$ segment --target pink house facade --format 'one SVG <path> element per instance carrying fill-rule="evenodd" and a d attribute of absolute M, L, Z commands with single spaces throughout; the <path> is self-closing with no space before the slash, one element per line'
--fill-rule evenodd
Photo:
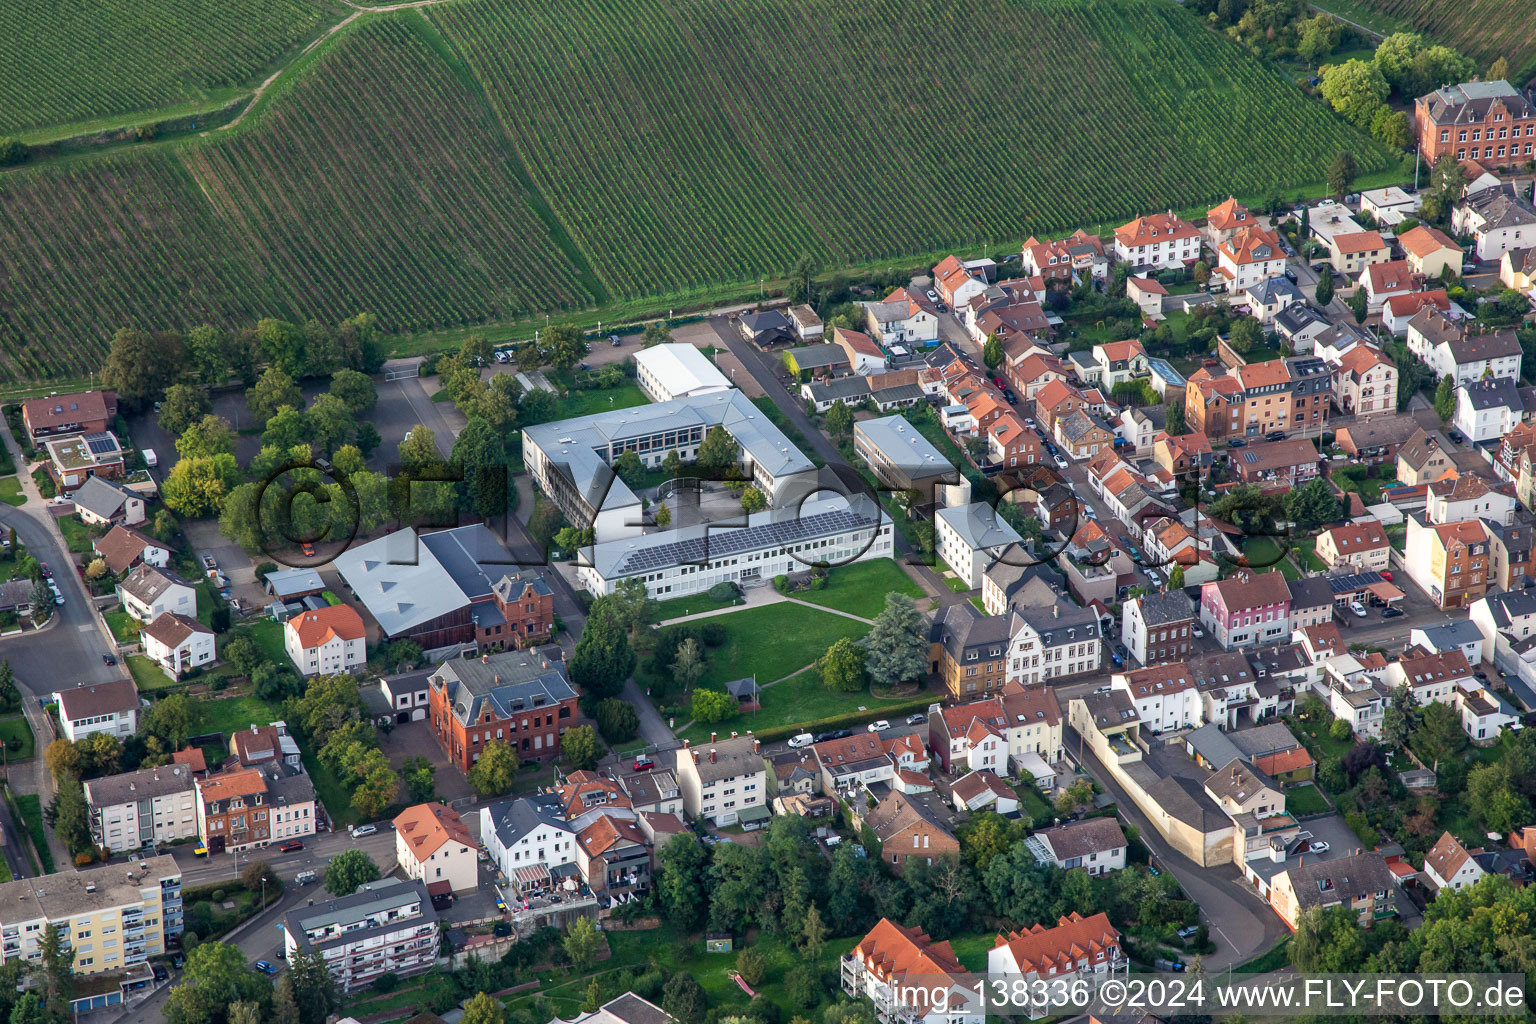
<path fill-rule="evenodd" d="M 1225 649 L 1277 643 L 1289 636 L 1290 596 L 1283 574 L 1278 571 L 1260 573 L 1242 572 L 1224 580 L 1204 584 L 1201 591 L 1200 620 Z"/>

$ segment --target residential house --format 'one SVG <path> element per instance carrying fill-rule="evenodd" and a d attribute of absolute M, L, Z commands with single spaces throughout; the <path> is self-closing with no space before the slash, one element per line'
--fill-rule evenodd
<path fill-rule="evenodd" d="M 803 380 L 815 377 L 824 379 L 844 376 L 853 373 L 852 365 L 846 351 L 840 346 L 827 343 L 819 343 L 811 345 L 786 349 L 782 352 L 781 359 L 790 373 Z"/>
<path fill-rule="evenodd" d="M 1139 340 L 1131 340 L 1097 344 L 1091 349 L 1101 371 L 1101 379 L 1097 382 L 1107 391 L 1112 391 L 1117 385 L 1133 381 L 1148 374 L 1147 356 Z"/>
<path fill-rule="evenodd" d="M 852 999 L 869 998 L 878 1024 L 983 1024 L 986 1015 L 964 970 L 947 941 L 935 942 L 919 929 L 903 927 L 883 917 L 840 962 L 842 991 Z M 639 1024 L 658 1024 L 647 1019 Z"/>
<path fill-rule="evenodd" d="M 1211 440 L 1224 440 L 1230 436 L 1242 436 L 1245 428 L 1243 422 L 1247 404 L 1239 380 L 1226 375 L 1214 376 L 1203 367 L 1189 377 L 1186 386 L 1185 413 L 1187 423 L 1191 431 L 1205 436 Z"/>
<path fill-rule="evenodd" d="M 116 590 L 123 609 L 140 622 L 149 623 L 168 612 L 195 618 L 197 611 L 197 597 L 193 585 L 168 568 L 141 565 L 118 584 Z"/>
<path fill-rule="evenodd" d="M 1395 260 L 1371 265 L 1361 275 L 1360 284 L 1367 294 L 1367 309 L 1373 312 L 1379 312 L 1389 299 L 1417 291 L 1423 285 L 1423 277 L 1414 272 L 1406 260 Z"/>
<path fill-rule="evenodd" d="M 915 860 L 929 865 L 943 857 L 959 857 L 959 843 L 926 804 L 913 801 L 900 791 L 892 791 L 873 809 L 864 814 L 864 823 L 874 831 L 881 844 L 881 857 L 898 875 L 908 862 Z"/>
<path fill-rule="evenodd" d="M 89 525 L 106 525 L 119 524 L 134 526 L 145 522 L 147 517 L 145 500 L 143 496 L 103 476 L 93 475 L 84 480 L 69 496 L 81 521 Z"/>
<path fill-rule="evenodd" d="M 1010 469 L 1043 463 L 1043 449 L 1039 436 L 1015 413 L 1007 412 L 987 425 L 984 431 L 988 446 L 988 457 L 991 465 Z"/>
<path fill-rule="evenodd" d="M 180 679 L 184 673 L 211 665 L 216 657 L 215 635 L 213 630 L 196 619 L 178 613 L 164 612 L 140 630 L 141 644 L 145 655 L 173 679 Z"/>
<path fill-rule="evenodd" d="M 1096 817 L 1039 830 L 1026 841 L 1038 860 L 1064 870 L 1082 867 L 1091 875 L 1105 874 L 1126 867 L 1127 840 L 1115 817 Z"/>
<path fill-rule="evenodd" d="M 1455 695 L 1455 705 L 1460 714 L 1462 727 L 1475 746 L 1487 747 L 1497 742 L 1505 729 L 1522 729 L 1522 718 L 1501 695 L 1484 687 L 1469 682 L 1462 688 L 1458 689 Z"/>
<path fill-rule="evenodd" d="M 1203 723 L 1202 703 L 1194 677 L 1184 662 L 1169 662 L 1127 672 L 1117 672 L 1111 676 L 1111 686 L 1128 695 L 1142 723 L 1155 735 L 1164 732 L 1195 728 Z"/>
<path fill-rule="evenodd" d="M 1305 305 L 1306 299 L 1300 289 L 1288 279 L 1282 276 L 1262 278 L 1251 283 L 1238 297 L 1246 304 L 1250 314 L 1256 318 L 1263 327 L 1272 329 L 1278 316 L 1287 309 Z M 1300 350 L 1298 354 L 1310 354 Z"/>
<path fill-rule="evenodd" d="M 393 819 L 396 836 L 396 862 L 407 878 L 419 881 L 426 885 L 429 894 L 435 896 L 442 892 L 466 892 L 478 889 L 477 843 L 455 810 L 441 804 L 431 803 L 410 806 Z"/>
<path fill-rule="evenodd" d="M 318 609 L 307 609 L 289 619 L 284 626 L 284 643 L 287 654 L 304 676 L 348 673 L 363 666 L 367 660 L 365 627 L 360 615 L 348 605 L 338 604 Z"/>
<path fill-rule="evenodd" d="M 97 433 L 49 438 L 42 444 L 49 458 L 48 468 L 60 492 L 72 492 L 80 487 L 90 478 L 99 476 L 109 480 L 118 479 L 126 475 L 124 452 L 115 435 L 109 431 Z"/>
<path fill-rule="evenodd" d="M 1527 198 L 1499 189 L 1486 190 L 1469 196 L 1453 207 L 1451 229 L 1458 235 L 1471 234 L 1475 239 L 1475 250 L 1479 261 L 1498 261 L 1509 251 L 1530 247 L 1536 235 L 1536 208 Z"/>
<path fill-rule="evenodd" d="M 1330 260 L 1335 273 L 1354 275 L 1361 273 L 1372 264 L 1386 262 L 1391 259 L 1391 250 L 1378 231 L 1365 231 L 1340 233 L 1333 235 L 1330 250 Z"/>
<path fill-rule="evenodd" d="M 284 956 L 291 964 L 299 954 L 320 954 L 338 990 L 347 997 L 374 984 L 384 974 L 405 979 L 429 971 L 435 965 L 439 943 L 439 923 L 425 885 L 421 881 L 388 878 L 366 883 L 352 895 L 295 907 L 283 917 Z"/>
<path fill-rule="evenodd" d="M 1176 435 L 1161 432 L 1154 438 L 1153 457 L 1159 467 L 1177 478 L 1183 478 L 1191 472 L 1197 473 L 1199 479 L 1204 480 L 1214 463 L 1214 454 L 1209 438 L 1199 431 Z"/>
<path fill-rule="evenodd" d="M 1490 555 L 1489 574 L 1490 585 L 1505 590 L 1517 589 L 1524 586 L 1525 580 L 1536 578 L 1536 529 L 1527 524 L 1512 525 L 1484 520 L 1488 531 Z"/>
<path fill-rule="evenodd" d="M 1469 851 L 1448 831 L 1443 833 L 1435 845 L 1425 856 L 1423 874 L 1436 893 L 1444 890 L 1459 891 L 1472 886 L 1483 876 L 1484 871 Z"/>
<path fill-rule="evenodd" d="M 1056 926 L 1048 928 L 1038 922 L 1027 930 L 998 936 L 988 955 L 988 976 L 995 978 L 1021 978 L 1028 984 L 1037 980 L 1073 982 L 1082 979 L 1092 990 L 1113 975 L 1128 970 L 1128 964 L 1120 944 L 1120 933 L 1112 927 L 1106 914 L 1099 913 L 1087 918 L 1074 912 L 1059 919 Z"/>
<path fill-rule="evenodd" d="M 976 812 L 984 809 L 1007 815 L 1016 813 L 1019 806 L 1018 794 L 1009 784 L 991 771 L 973 771 L 958 779 L 951 785 L 950 800 L 957 812 Z"/>
<path fill-rule="evenodd" d="M 1380 189 L 1365 190 L 1360 193 L 1360 206 L 1362 213 L 1369 213 L 1375 220 L 1377 225 L 1383 228 L 1394 227 L 1416 215 L 1422 204 L 1422 197 L 1409 193 L 1397 186 L 1388 186 Z"/>
<path fill-rule="evenodd" d="M 105 563 L 112 575 L 121 575 L 141 563 L 160 568 L 167 567 L 172 550 L 147 534 L 128 526 L 117 524 L 112 527 L 105 536 L 95 539 L 93 543 L 93 550 Z"/>
<path fill-rule="evenodd" d="M 1453 155 L 1457 161 L 1469 160 L 1511 165 L 1522 163 L 1515 157 L 1532 154 L 1532 143 L 1527 141 L 1522 152 L 1519 140 L 1523 126 L 1527 139 L 1536 133 L 1536 102 L 1506 81 L 1492 80 L 1446 85 L 1415 99 L 1414 121 L 1420 155 L 1432 165 L 1443 155 Z M 1494 142 L 1496 129 L 1498 133 L 1497 151 Z M 1505 138 L 1516 140 L 1506 145 Z"/>
<path fill-rule="evenodd" d="M 1438 654 L 1459 649 L 1470 665 L 1478 665 L 1482 662 L 1485 642 L 1477 623 L 1467 619 L 1458 619 L 1436 626 L 1415 626 L 1409 634 L 1409 645 Z M 1529 527 L 1519 527 L 1524 531 L 1529 531 Z"/>
<path fill-rule="evenodd" d="M 1214 639 L 1226 649 L 1270 644 L 1290 634 L 1290 596 L 1284 576 L 1278 570 L 1259 573 L 1243 571 L 1223 580 L 1203 585 L 1201 591 L 1200 615 L 1202 624 L 1210 630 Z"/>
<path fill-rule="evenodd" d="M 1264 280 L 1284 275 L 1287 257 L 1279 242 L 1278 235 L 1255 224 L 1239 229 L 1217 247 L 1218 259 L 1216 280 L 1224 282 L 1230 294 L 1238 295 Z"/>
<path fill-rule="evenodd" d="M 839 327 L 834 329 L 832 343 L 841 348 L 848 359 L 854 374 L 861 376 L 882 373 L 887 369 L 887 354 L 868 334 Z"/>
<path fill-rule="evenodd" d="M 1054 380 L 1046 383 L 1035 396 L 1035 417 L 1046 431 L 1053 432 L 1057 421 L 1076 411 L 1084 410 L 1088 405 L 1080 391 L 1061 380 Z"/>
<path fill-rule="evenodd" d="M 509 879 L 518 879 L 524 870 L 542 871 L 546 881 L 551 871 L 576 863 L 575 825 L 568 821 L 558 796 L 541 792 L 534 796 L 501 800 L 481 808 L 479 836 L 492 863 Z"/>
<path fill-rule="evenodd" d="M 1448 523 L 1471 519 L 1481 520 L 1486 523 L 1513 524 L 1516 502 L 1511 485 L 1504 482 L 1490 483 L 1477 473 L 1467 473 L 1454 477 L 1445 477 L 1427 485 L 1425 514 L 1431 524 Z"/>
<path fill-rule="evenodd" d="M 1412 415 L 1383 415 L 1359 420 L 1340 427 L 1335 435 L 1336 443 L 1352 462 L 1368 466 L 1395 464 L 1398 452 L 1409 439 L 1420 429 Z"/>
<path fill-rule="evenodd" d="M 1310 354 L 1314 352 L 1316 338 L 1330 330 L 1332 325 L 1326 317 L 1310 305 L 1299 304 L 1289 306 L 1276 314 L 1273 326 L 1278 336 L 1289 343 L 1293 351 L 1299 354 Z"/>
<path fill-rule="evenodd" d="M 932 269 L 932 278 L 935 289 L 942 300 L 952 308 L 958 309 L 986 290 L 987 282 L 984 275 L 974 272 L 956 256 L 950 255 Z"/>
<path fill-rule="evenodd" d="M 112 429 L 118 413 L 117 396 L 111 389 L 51 395 L 22 402 L 22 424 L 33 447 L 41 447 L 46 438 L 82 434 L 102 433 Z"/>
<path fill-rule="evenodd" d="M 1452 424 L 1470 443 L 1477 444 L 1502 438 L 1524 419 L 1524 408 L 1516 380 L 1509 378 L 1491 378 L 1461 385 L 1456 392 L 1456 408 Z"/>
<path fill-rule="evenodd" d="M 1001 689 L 1007 677 L 1007 660 L 1010 636 L 1008 615 L 983 616 L 966 602 L 945 607 L 930 627 L 930 671 L 939 677 L 948 693 L 957 700 L 973 700 Z"/>
<path fill-rule="evenodd" d="M 1123 604 L 1121 640 L 1137 663 L 1148 665 L 1171 661 L 1183 661 L 1194 649 L 1193 632 L 1199 619 L 1194 605 L 1180 589 L 1169 592 L 1145 594 L 1128 600 Z"/>
<path fill-rule="evenodd" d="M 1374 852 L 1364 852 L 1330 859 L 1301 857 L 1270 879 L 1269 904 L 1294 932 L 1303 914 L 1314 907 L 1325 908 L 1343 906 L 1356 914 L 1359 923 L 1367 925 L 1378 919 L 1396 913 L 1392 895 L 1396 883 L 1382 856 Z"/>
<path fill-rule="evenodd" d="M 1258 220 L 1247 208 L 1237 202 L 1232 196 L 1228 200 L 1208 210 L 1205 232 L 1206 240 L 1212 248 L 1218 248 L 1243 230 L 1257 226 Z"/>
<path fill-rule="evenodd" d="M 1126 280 L 1126 297 L 1137 305 L 1145 318 L 1161 319 L 1163 307 L 1168 295 L 1167 288 L 1154 278 L 1138 276 L 1128 276 Z"/>
<path fill-rule="evenodd" d="M 1381 311 L 1382 324 L 1393 336 L 1404 337 L 1414 316 L 1428 307 L 1445 316 L 1451 314 L 1452 306 L 1448 293 L 1444 288 L 1428 290 L 1401 294 L 1390 297 Z"/>
<path fill-rule="evenodd" d="M 1101 627 L 1098 613 L 1091 609 L 1078 607 L 1059 599 L 1049 606 L 1028 606 L 1015 608 L 1008 619 L 1009 636 L 1006 675 L 1006 682 L 1030 685 L 1095 671 L 1100 667 L 1102 656 Z"/>
<path fill-rule="evenodd" d="M 939 557 L 970 590 L 980 587 L 983 573 L 1009 545 L 1021 543 L 1022 539 L 1018 533 L 1001 515 L 997 508 L 983 501 L 938 509 L 934 519 L 936 550 Z"/>
<path fill-rule="evenodd" d="M 789 306 L 785 311 L 799 340 L 804 341 L 818 341 L 823 338 L 825 328 L 821 319 L 810 305 L 802 303 Z"/>
<path fill-rule="evenodd" d="M 1133 448 L 1138 454 L 1150 452 L 1155 439 L 1163 430 L 1166 423 L 1165 409 L 1160 406 L 1139 407 L 1127 406 L 1122 411 L 1115 425 L 1115 432 Z"/>
<path fill-rule="evenodd" d="M 1437 653 L 1421 648 L 1409 648 L 1403 652 L 1398 661 L 1388 665 L 1382 680 L 1393 690 L 1403 686 L 1410 691 L 1416 706 L 1423 707 L 1432 702 L 1454 705 L 1459 692 L 1477 688 L 1471 667 L 1463 653 L 1458 649 Z"/>
<path fill-rule="evenodd" d="M 82 784 L 89 813 L 92 836 L 96 844 L 116 853 L 134 852 L 141 848 L 194 837 L 198 835 L 193 773 L 187 765 L 173 764 L 87 780 Z"/>
<path fill-rule="evenodd" d="M 686 740 L 677 760 L 677 777 L 682 790 L 684 808 L 688 816 L 708 818 L 715 826 L 732 825 L 746 812 L 765 806 L 767 802 L 766 768 L 761 753 L 760 743 L 749 733 L 719 741 L 712 733 L 710 745 L 691 746 Z"/>
<path fill-rule="evenodd" d="M 776 309 L 742 312 L 736 317 L 738 330 L 744 339 L 763 348 L 767 348 L 775 344 L 790 344 L 799 337 L 793 321 L 783 312 Z"/>
<path fill-rule="evenodd" d="M 1023 244 L 1021 265 L 1026 274 L 1043 278 L 1047 281 L 1066 279 L 1074 282 L 1093 279 L 1107 279 L 1110 264 L 1101 239 L 1080 229 L 1066 238 L 1043 242 L 1032 236 Z"/>
<path fill-rule="evenodd" d="M 1114 233 L 1114 251 L 1117 258 L 1135 268 L 1182 269 L 1189 267 L 1200 258 L 1201 234 L 1199 230 L 1170 211 L 1166 213 L 1140 217 L 1116 229 Z"/>
<path fill-rule="evenodd" d="M 1499 280 L 1506 288 L 1513 289 L 1529 296 L 1536 288 L 1536 246 L 1507 250 L 1500 258 Z"/>
<path fill-rule="evenodd" d="M 466 774 L 489 743 L 496 742 L 511 746 L 523 760 L 543 760 L 558 755 L 561 734 L 575 723 L 577 694 L 568 679 L 563 663 L 551 659 L 552 649 L 528 649 L 481 656 L 478 660 L 453 659 L 440 665 L 429 677 L 428 719 L 433 732 L 454 766 Z"/>
<path fill-rule="evenodd" d="M 1291 604 L 1289 622 L 1291 632 L 1331 621 L 1336 601 L 1331 581 L 1325 578 L 1313 577 L 1305 577 L 1295 580 L 1288 580 L 1286 585 L 1290 594 Z"/>
<path fill-rule="evenodd" d="M 1396 407 L 1398 372 L 1394 364 L 1379 350 L 1365 345 L 1356 345 L 1348 350 L 1332 368 L 1333 398 L 1342 412 L 1362 416 L 1392 412 Z"/>
<path fill-rule="evenodd" d="M 906 288 L 897 288 L 881 301 L 863 303 L 868 333 L 875 338 L 888 350 L 894 346 L 926 346 L 936 344 L 939 338 L 938 315 L 936 308 L 924 297 Z"/>
<path fill-rule="evenodd" d="M 1317 556 L 1329 569 L 1350 568 L 1360 571 L 1379 572 L 1388 569 L 1391 549 L 1390 541 L 1379 520 L 1369 520 L 1346 524 L 1321 532 L 1316 539 L 1315 549 Z"/>
<path fill-rule="evenodd" d="M 1034 349 L 1026 353 L 1007 358 L 1003 370 L 1004 377 L 1021 400 L 1032 404 L 1042 389 L 1053 381 L 1065 382 L 1067 377 L 1059 360 L 1053 355 Z"/>
<path fill-rule="evenodd" d="M 1070 458 L 1079 460 L 1090 458 L 1103 448 L 1114 445 L 1115 435 L 1083 410 L 1078 410 L 1056 420 L 1054 432 L 1056 441 Z"/>
<path fill-rule="evenodd" d="M 1256 442 L 1239 449 L 1228 449 L 1226 459 L 1232 477 L 1244 484 L 1258 485 L 1266 491 L 1293 490 L 1320 476 L 1320 456 L 1314 442 L 1301 438 L 1272 441 Z"/>
<path fill-rule="evenodd" d="M 502 575 L 492 586 L 492 601 L 472 603 L 471 612 L 476 629 L 476 642 L 482 651 L 502 649 L 511 646 L 523 648 L 551 642 L 554 631 L 554 593 L 544 574 L 534 569 L 519 569 Z"/>
<path fill-rule="evenodd" d="M 1486 378 L 1502 378 L 1519 379 L 1522 349 L 1512 330 L 1476 330 L 1465 322 L 1453 322 L 1436 310 L 1425 308 L 1414 316 L 1408 325 L 1407 342 L 1409 350 L 1428 365 L 1437 377 L 1451 376 L 1458 386 L 1477 382 Z"/>
<path fill-rule="evenodd" d="M 1421 428 L 1398 450 L 1396 472 L 1398 481 L 1409 486 L 1417 486 L 1438 480 L 1451 470 L 1454 465 L 1447 441 L 1437 432 L 1430 432 Z"/>
<path fill-rule="evenodd" d="M 1515 486 L 1517 500 L 1528 508 L 1536 504 L 1536 471 L 1532 465 L 1536 452 L 1536 425 L 1525 420 L 1514 426 L 1502 439 L 1493 453 L 1493 467 L 1501 480 L 1511 483 Z"/>
<path fill-rule="evenodd" d="M 1458 244 L 1443 232 L 1431 226 L 1419 224 L 1397 237 L 1404 252 L 1405 259 L 1413 273 L 1427 279 L 1441 279 L 1447 270 L 1458 279 L 1462 274 L 1463 252 Z"/>
<path fill-rule="evenodd" d="M 1480 599 L 1488 591 L 1489 547 L 1487 530 L 1478 519 L 1431 524 L 1418 514 L 1409 514 L 1407 518 L 1407 533 L 1403 564 L 1408 573 L 1442 610 L 1457 607 L 1467 607 Z"/>
<path fill-rule="evenodd" d="M 818 763 L 820 791 L 827 796 L 848 797 L 856 791 L 881 783 L 890 784 L 903 771 L 922 773 L 927 770 L 929 759 L 920 736 L 904 736 L 887 739 L 878 734 L 865 731 L 848 737 L 823 741 L 812 748 Z"/>
<path fill-rule="evenodd" d="M 71 742 L 77 742 L 94 732 L 105 732 L 120 739 L 136 734 L 139 700 L 136 687 L 131 679 L 119 679 L 107 683 L 82 685 L 55 692 L 53 696 L 63 737 Z"/>

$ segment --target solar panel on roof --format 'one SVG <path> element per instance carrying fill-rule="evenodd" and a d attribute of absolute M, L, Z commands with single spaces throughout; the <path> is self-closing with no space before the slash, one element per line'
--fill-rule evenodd
<path fill-rule="evenodd" d="M 92 454 L 105 454 L 116 450 L 117 446 L 114 440 L 108 437 L 92 437 L 85 440 Z"/>

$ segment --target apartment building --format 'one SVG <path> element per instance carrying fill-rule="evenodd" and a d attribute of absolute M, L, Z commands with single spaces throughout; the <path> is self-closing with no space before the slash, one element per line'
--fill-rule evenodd
<path fill-rule="evenodd" d="M 302 770 L 278 761 L 259 767 L 230 767 L 197 782 L 197 802 L 198 834 L 211 854 L 266 846 L 274 842 L 314 835 L 316 831 L 316 798 L 313 784 Z"/>
<path fill-rule="evenodd" d="M 88 780 L 82 785 L 89 810 L 92 834 L 96 843 L 114 852 L 135 851 L 142 847 L 198 836 L 196 789 L 190 765 L 174 764 Z"/>
<path fill-rule="evenodd" d="M 682 792 L 684 809 L 689 816 L 707 818 L 716 826 L 734 824 L 745 810 L 765 806 L 768 797 L 766 763 L 761 755 L 761 743 L 749 732 L 744 735 L 733 734 L 722 741 L 712 733 L 709 745 L 691 746 L 687 740 L 677 760 L 677 776 Z"/>
<path fill-rule="evenodd" d="M 80 686 L 56 692 L 53 697 L 64 738 L 74 743 L 95 732 L 105 732 L 120 739 L 134 735 L 137 729 L 138 697 L 136 686 L 131 679 L 120 679 L 108 683 Z"/>
<path fill-rule="evenodd" d="M 1273 643 L 1289 635 L 1291 598 L 1283 575 L 1278 571 L 1256 573 L 1244 571 L 1224 580 L 1205 584 L 1201 589 L 1200 620 L 1223 647 L 1228 649 Z"/>
<path fill-rule="evenodd" d="M 1536 137 L 1536 101 L 1505 80 L 1494 80 L 1445 85 L 1415 100 L 1414 119 L 1420 153 L 1431 166 L 1443 155 L 1454 155 L 1455 161 L 1474 160 L 1490 166 L 1519 164 L 1531 155 Z"/>
<path fill-rule="evenodd" d="M 1144 665 L 1183 660 L 1193 651 L 1194 643 L 1193 631 L 1197 625 L 1198 617 L 1192 602 L 1181 590 L 1165 593 L 1154 593 L 1132 598 L 1123 604 L 1121 639 L 1135 660 Z"/>
<path fill-rule="evenodd" d="M 476 842 L 455 810 L 440 804 L 418 804 L 408 808 L 393 819 L 396 835 L 396 861 L 407 877 L 425 883 L 429 893 L 474 891 L 478 885 Z"/>
<path fill-rule="evenodd" d="M 947 942 L 935 942 L 918 928 L 905 928 L 883 917 L 840 962 L 841 989 L 852 999 L 867 998 L 872 1002 L 878 1024 L 984 1024 L 985 1010 L 972 983 Z"/>
<path fill-rule="evenodd" d="M 338 604 L 319 609 L 308 609 L 290 618 L 284 628 L 285 651 L 303 676 L 349 673 L 367 661 L 365 627 L 360 614 L 348 605 Z"/>
<path fill-rule="evenodd" d="M 471 660 L 456 659 L 442 663 L 429 679 L 429 719 L 433 732 L 455 766 L 467 774 L 488 743 L 499 742 L 512 746 L 522 759 L 545 759 L 557 755 L 561 734 L 575 723 L 577 694 L 567 678 L 564 664 L 556 659 L 557 648 L 508 651 Z"/>
<path fill-rule="evenodd" d="M 1093 989 L 1114 974 L 1128 969 L 1128 963 L 1120 944 L 1120 935 L 1103 912 L 1087 917 L 1075 912 L 1058 919 L 1056 926 L 1048 928 L 1038 923 L 1028 929 L 998 937 L 988 955 L 988 974 L 994 977 L 1022 977 L 1027 983 L 1038 979 L 1072 981 L 1083 979 Z"/>
<path fill-rule="evenodd" d="M 179 935 L 183 929 L 181 870 L 171 856 L 163 855 L 115 866 L 87 871 L 72 870 L 0 884 L 0 961 L 19 959 L 34 963 L 41 959 L 43 935 L 49 925 L 57 926 L 74 953 L 74 974 L 91 975 L 134 967 L 166 952 L 166 936 Z"/>
<path fill-rule="evenodd" d="M 1403 563 L 1409 574 L 1442 610 L 1471 605 L 1483 597 L 1487 590 L 1490 565 L 1490 547 L 1486 526 L 1478 519 L 1430 525 L 1418 512 L 1407 516 L 1407 535 Z"/>
<path fill-rule="evenodd" d="M 425 886 L 421 881 L 389 878 L 365 884 L 356 894 L 293 909 L 283 918 L 284 949 L 289 962 L 299 953 L 320 954 L 340 991 L 346 996 L 369 986 L 384 973 L 409 978 L 432 968 L 437 954 L 439 923 Z"/>
<path fill-rule="evenodd" d="M 1190 266 L 1199 259 L 1201 250 L 1201 234 L 1199 230 L 1170 211 L 1166 213 L 1140 217 L 1114 230 L 1114 250 L 1118 259 L 1136 268 L 1179 269 Z"/>

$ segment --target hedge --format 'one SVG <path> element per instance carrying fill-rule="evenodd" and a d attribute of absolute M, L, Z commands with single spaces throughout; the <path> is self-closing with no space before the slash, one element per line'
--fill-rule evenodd
<path fill-rule="evenodd" d="M 753 732 L 754 737 L 765 744 L 806 732 L 819 732 L 857 724 L 864 724 L 893 715 L 905 715 L 917 711 L 926 711 L 929 706 L 936 702 L 942 703 L 942 696 L 936 701 L 933 694 L 907 700 L 814 720 L 760 730 Z"/>

